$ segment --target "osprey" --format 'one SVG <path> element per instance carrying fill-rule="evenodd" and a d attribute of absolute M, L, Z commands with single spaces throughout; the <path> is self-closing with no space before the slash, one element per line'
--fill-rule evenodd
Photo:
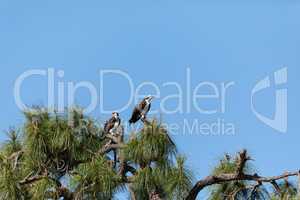
<path fill-rule="evenodd" d="M 130 125 L 131 123 L 135 123 L 140 119 L 144 122 L 146 118 L 146 116 L 149 111 L 151 107 L 151 101 L 152 101 L 154 97 L 150 95 L 148 95 L 136 106 L 135 107 L 132 114 L 131 119 L 129 121 Z"/>
<path fill-rule="evenodd" d="M 121 123 L 121 119 L 119 117 L 119 113 L 115 112 L 113 112 L 112 115 L 112 117 L 105 123 L 104 128 L 104 133 L 106 134 L 110 134 L 114 135 L 115 133 L 115 132 L 120 125 Z"/>

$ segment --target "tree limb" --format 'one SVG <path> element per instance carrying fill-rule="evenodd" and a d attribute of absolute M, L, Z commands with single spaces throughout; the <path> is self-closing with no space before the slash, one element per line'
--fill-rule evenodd
<path fill-rule="evenodd" d="M 243 150 L 240 152 L 239 151 L 238 157 L 238 161 L 237 174 L 241 175 L 242 174 L 245 167 L 247 161 L 251 159 L 250 158 L 247 154 L 247 152 L 245 149 Z"/>
<path fill-rule="evenodd" d="M 298 171 L 296 172 L 290 172 L 277 176 L 265 177 L 259 176 L 256 174 L 252 175 L 248 174 L 240 174 L 236 173 L 232 174 L 225 174 L 209 176 L 197 182 L 189 193 L 187 197 L 186 196 L 186 200 L 195 200 L 199 192 L 204 188 L 211 185 L 225 183 L 225 182 L 236 181 L 246 180 L 247 181 L 254 181 L 264 183 L 270 183 L 274 181 L 282 179 L 293 176 L 298 176 L 299 172 Z"/>
<path fill-rule="evenodd" d="M 45 178 L 48 178 L 48 174 L 40 174 L 42 175 L 37 175 L 26 177 L 18 183 L 21 185 L 30 184 L 34 182 L 38 181 Z"/>

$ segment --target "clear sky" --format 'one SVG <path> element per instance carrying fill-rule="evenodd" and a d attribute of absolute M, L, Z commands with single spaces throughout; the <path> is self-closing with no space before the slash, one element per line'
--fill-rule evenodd
<path fill-rule="evenodd" d="M 246 147 L 255 159 L 255 164 L 259 171 L 267 175 L 277 174 L 287 170 L 295 170 L 300 168 L 299 149 L 299 114 L 300 36 L 300 5 L 296 0 L 276 1 L 218 1 L 181 0 L 109 1 L 31 1 L 0 0 L 0 67 L 1 71 L 0 86 L 1 101 L 0 108 L 1 112 L 0 129 L 5 130 L 10 126 L 22 125 L 23 117 L 15 102 L 13 92 L 15 79 L 26 70 L 51 68 L 64 71 L 64 76 L 55 78 L 55 95 L 57 91 L 57 85 L 59 81 L 64 83 L 65 88 L 68 81 L 78 82 L 87 80 L 97 88 L 98 106 L 91 115 L 103 122 L 108 116 L 100 113 L 99 108 L 100 102 L 107 109 L 115 109 L 128 100 L 130 92 L 127 79 L 118 75 L 108 76 L 104 79 L 105 86 L 99 84 L 99 72 L 104 69 L 118 69 L 127 73 L 132 80 L 135 88 L 144 81 L 150 81 L 158 85 L 162 96 L 154 100 L 153 109 L 159 110 L 161 99 L 176 92 L 176 87 L 163 87 L 164 82 L 176 81 L 183 89 L 184 107 L 189 103 L 186 99 L 186 71 L 188 66 L 191 73 L 191 88 L 194 89 L 199 83 L 207 81 L 221 87 L 222 83 L 234 82 L 233 86 L 228 89 L 226 97 L 226 109 L 223 114 L 220 110 L 211 115 L 200 113 L 193 106 L 189 112 L 171 114 L 161 113 L 165 122 L 182 126 L 184 121 L 199 120 L 203 123 L 211 124 L 221 119 L 222 122 L 235 124 L 235 135 L 208 135 L 204 134 L 184 135 L 182 129 L 175 131 L 172 136 L 178 145 L 181 152 L 188 157 L 188 163 L 195 172 L 197 178 L 207 175 L 218 159 L 225 152 L 234 152 Z M 250 103 L 251 90 L 257 82 L 283 67 L 288 67 L 288 82 L 286 86 L 288 90 L 288 132 L 281 133 L 259 121 L 251 110 Z M 21 87 L 22 100 L 29 105 L 35 104 L 42 105 L 47 104 L 47 78 L 40 76 L 36 76 L 27 79 Z M 255 103 L 258 111 L 270 117 L 274 115 L 275 103 L 275 88 L 271 87 L 256 95 Z M 82 88 L 76 95 L 76 103 L 83 106 L 90 102 L 90 94 Z M 202 108 L 214 109 L 221 103 L 216 99 L 200 101 Z M 120 114 L 125 122 L 129 117 L 133 104 Z M 170 109 L 177 105 L 176 98 L 165 103 Z M 150 85 L 142 91 L 146 94 L 156 93 Z M 99 89 L 104 87 L 104 103 L 100 101 Z M 210 92 L 206 87 L 202 92 Z M 1 140 L 6 137 L 2 133 Z"/>

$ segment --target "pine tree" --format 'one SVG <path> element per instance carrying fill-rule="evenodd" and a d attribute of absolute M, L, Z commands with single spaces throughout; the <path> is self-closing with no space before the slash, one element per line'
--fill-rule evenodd
<path fill-rule="evenodd" d="M 50 113 L 40 108 L 35 109 L 24 113 L 26 120 L 23 128 L 19 131 L 9 130 L 9 140 L 2 147 L 0 157 L 0 169 L 1 173 L 0 182 L 0 199 L 58 199 L 62 198 L 66 200 L 73 199 L 79 200 L 92 199 L 112 199 L 117 192 L 128 189 L 131 193 L 131 199 L 183 199 L 192 187 L 192 173 L 185 167 L 185 158 L 177 154 L 176 146 L 162 125 L 154 120 L 148 123 L 137 133 L 131 135 L 130 139 L 124 141 L 123 129 L 118 130 L 118 135 L 104 135 L 101 127 L 92 119 L 86 116 L 78 109 L 72 109 L 64 114 Z M 113 152 L 117 154 L 116 163 L 114 159 Z"/>
<path fill-rule="evenodd" d="M 101 126 L 92 118 L 84 115 L 80 109 L 70 109 L 63 113 L 50 113 L 44 109 L 36 107 L 24 113 L 25 121 L 22 127 L 15 129 L 11 128 L 8 132 L 8 140 L 1 145 L 0 154 L 0 200 L 39 200 L 43 199 L 52 200 L 62 199 L 67 200 L 107 200 L 114 199 L 117 193 L 126 191 L 132 200 L 194 200 L 202 189 L 209 187 L 208 199 L 215 200 L 241 200 L 245 199 L 254 200 L 264 199 L 285 200 L 297 199 L 297 187 L 286 178 L 293 176 L 298 176 L 300 172 L 287 172 L 282 175 L 273 177 L 263 177 L 258 175 L 248 163 L 252 160 L 245 149 L 234 156 L 226 155 L 214 169 L 212 174 L 195 183 L 192 171 L 186 165 L 186 158 L 179 153 L 174 142 L 163 125 L 156 120 L 145 121 L 144 126 L 137 132 L 132 132 L 129 138 L 124 138 L 124 127 L 120 126 L 114 135 L 105 134 Z M 274 192 L 262 184 L 269 183 L 273 186 Z"/>

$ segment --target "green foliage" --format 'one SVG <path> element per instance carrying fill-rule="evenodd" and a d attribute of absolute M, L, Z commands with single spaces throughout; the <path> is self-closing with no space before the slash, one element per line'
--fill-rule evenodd
<path fill-rule="evenodd" d="M 144 127 L 137 132 L 132 134 L 128 141 L 124 141 L 121 134 L 117 141 L 103 134 L 102 128 L 91 118 L 84 115 L 80 109 L 76 108 L 67 110 L 63 113 L 49 113 L 44 109 L 38 107 L 24 112 L 25 118 L 24 126 L 19 129 L 10 129 L 7 133 L 8 138 L 2 145 L 0 151 L 0 200 L 25 200 L 29 199 L 38 200 L 42 199 L 53 200 L 88 200 L 92 199 L 107 200 L 114 199 L 117 192 L 130 189 L 136 200 L 152 200 L 153 195 L 166 200 L 182 200 L 187 196 L 193 186 L 194 179 L 191 171 L 186 165 L 186 159 L 177 152 L 176 146 L 163 126 L 155 120 L 144 123 Z M 246 199 L 253 200 L 263 199 L 282 200 L 296 200 L 297 191 L 295 186 L 287 180 L 278 183 L 280 194 L 275 191 L 271 192 L 262 186 L 255 187 L 248 181 L 232 181 L 210 187 L 210 193 L 208 199 L 215 200 L 242 200 Z M 238 170 L 239 158 L 226 155 L 213 170 L 211 175 L 220 175 L 226 173 L 234 173 Z M 117 154 L 116 161 L 112 160 L 111 152 L 106 151 L 108 146 L 115 145 L 119 139 L 123 140 L 116 150 Z M 247 161 L 242 173 L 253 174 L 255 171 Z"/>
<path fill-rule="evenodd" d="M 152 167 L 148 166 L 142 169 L 138 170 L 137 174 L 134 179 L 133 188 L 136 195 L 137 199 L 148 199 L 148 194 L 154 191 L 159 193 L 161 198 L 173 200 L 180 199 L 184 199 L 192 187 L 193 176 L 190 170 L 186 168 L 183 157 L 177 157 L 177 165 L 168 168 Z"/>
<path fill-rule="evenodd" d="M 20 174 L 18 173 L 18 169 L 14 168 L 13 162 L 5 157 L 6 156 L 1 155 L 0 158 L 1 161 L 0 166 L 0 199 L 22 199 L 23 195 L 24 195 L 22 190 L 20 186 L 18 185 L 18 181 L 21 180 Z"/>
<path fill-rule="evenodd" d="M 29 192 L 31 196 L 30 199 L 36 200 L 47 199 L 59 199 L 59 195 L 56 191 L 57 186 L 55 182 L 53 180 L 49 179 L 43 179 L 41 180 L 36 182 L 29 188 Z"/>
<path fill-rule="evenodd" d="M 168 194 L 169 198 L 169 199 L 176 200 L 180 200 L 185 198 L 186 197 L 193 186 L 193 174 L 191 170 L 186 167 L 185 162 L 185 158 L 180 156 L 178 156 L 176 162 L 176 166 L 172 168 L 171 169 L 166 179 L 165 187 L 166 185 L 166 193 Z"/>
<path fill-rule="evenodd" d="M 258 184 L 250 181 L 233 181 L 220 184 L 216 185 L 210 187 L 210 195 L 209 199 L 214 200 L 246 200 L 244 199 L 251 200 L 297 200 L 297 190 L 294 184 L 286 179 L 278 183 L 278 188 L 279 186 L 280 194 L 276 191 L 270 191 L 265 187 L 261 184 L 257 185 L 254 184 Z M 234 158 L 228 154 L 225 154 L 224 158 L 221 159 L 219 164 L 213 169 L 212 175 L 230 174 L 234 174 L 237 172 L 239 164 L 239 156 Z M 252 166 L 247 161 L 243 169 L 243 174 L 255 174 L 255 169 L 254 171 Z"/>
<path fill-rule="evenodd" d="M 117 192 L 125 189 L 126 180 L 113 165 L 109 154 L 98 154 L 100 150 L 110 143 L 110 139 L 104 138 L 102 129 L 93 119 L 83 115 L 81 109 L 70 109 L 63 113 L 50 113 L 42 108 L 36 107 L 25 112 L 25 125 L 19 130 L 11 129 L 7 134 L 9 139 L 1 145 L 0 158 L 0 200 L 9 199 L 15 200 L 24 199 L 74 199 L 78 200 L 97 199 L 112 199 Z M 192 187 L 192 172 L 185 167 L 185 159 L 177 155 L 176 147 L 163 126 L 155 120 L 147 124 L 126 143 L 123 148 L 119 150 L 119 158 L 136 169 L 136 173 L 129 177 L 134 192 L 137 199 L 148 200 L 150 192 L 159 192 L 160 196 L 169 199 L 182 199 Z M 70 183 L 66 187 L 61 184 L 66 181 Z"/>
<path fill-rule="evenodd" d="M 279 193 L 275 190 L 273 191 L 272 200 L 298 200 L 297 195 L 297 188 L 294 183 L 290 182 L 290 181 L 286 179 L 277 183 L 280 191 Z"/>
<path fill-rule="evenodd" d="M 228 200 L 259 199 L 265 199 L 268 194 L 265 189 L 261 186 L 254 191 L 253 192 L 253 188 L 248 181 L 231 181 L 233 182 L 222 183 L 224 184 L 215 185 L 210 187 L 210 200 L 219 200 L 221 199 Z M 226 173 L 228 174 L 232 174 L 237 172 L 239 164 L 239 157 L 233 157 L 229 154 L 225 154 L 223 158 L 220 160 L 219 164 L 213 170 L 212 175 L 218 175 Z M 255 172 L 247 161 L 243 169 L 243 173 L 250 174 Z"/>
<path fill-rule="evenodd" d="M 82 164 L 76 169 L 74 178 L 73 182 L 78 183 L 80 187 L 78 187 L 80 195 L 86 198 L 91 199 L 111 199 L 113 193 L 117 191 L 118 187 L 122 187 L 121 179 L 115 172 L 112 167 L 108 164 L 106 159 L 100 156 L 94 159 L 90 162 Z"/>
<path fill-rule="evenodd" d="M 164 197 L 168 199 L 183 199 L 183 197 L 187 195 L 188 191 L 192 188 L 192 178 L 193 176 L 190 170 L 186 168 L 185 163 L 184 165 L 185 159 L 182 157 L 176 157 L 177 151 L 174 143 L 163 126 L 155 120 L 153 120 L 144 126 L 140 133 L 132 135 L 131 139 L 127 144 L 124 152 L 126 160 L 140 167 L 135 176 L 133 186 L 137 199 L 148 199 L 151 192 L 159 192 L 161 197 Z"/>
<path fill-rule="evenodd" d="M 144 127 L 138 135 L 132 135 L 131 139 L 128 143 L 124 151 L 126 159 L 142 166 L 146 166 L 151 164 L 152 162 L 161 163 L 169 161 L 176 153 L 176 147 L 174 143 L 171 139 L 162 125 L 153 120 L 152 122 L 144 126 Z"/>
<path fill-rule="evenodd" d="M 156 179 L 159 179 L 159 177 L 157 176 L 159 172 L 157 170 L 153 170 L 148 166 L 144 168 L 139 170 L 136 175 L 135 178 L 133 185 L 133 189 L 138 200 L 139 199 L 148 199 L 149 193 L 151 192 L 160 189 L 158 188 L 163 186 L 159 185 L 156 185 L 160 182 Z"/>
<path fill-rule="evenodd" d="M 24 126 L 19 131 L 12 129 L 7 133 L 9 139 L 1 146 L 0 181 L 0 199 L 23 199 L 27 198 L 34 199 L 59 199 L 58 194 L 56 190 L 60 185 L 61 178 L 71 171 L 78 168 L 79 163 L 87 162 L 93 158 L 96 151 L 103 145 L 102 130 L 92 119 L 83 115 L 81 110 L 77 109 L 72 109 L 61 114 L 48 112 L 44 109 L 35 106 L 35 108 L 24 112 L 25 118 Z M 44 178 L 42 178 L 32 183 L 29 187 L 19 184 L 28 176 L 42 175 L 45 173 L 49 175 Z"/>
<path fill-rule="evenodd" d="M 22 143 L 21 145 L 20 135 L 17 130 L 13 129 L 10 129 L 7 133 L 8 138 L 1 147 L 0 158 L 0 199 L 23 199 L 26 194 L 18 183 L 21 180 L 24 173 L 24 169 L 21 168 L 15 157 L 10 156 L 15 154 L 22 149 Z"/>
<path fill-rule="evenodd" d="M 8 140 L 5 141 L 2 147 L 1 152 L 5 154 L 5 155 L 9 155 L 13 154 L 13 153 L 21 150 L 22 148 L 21 140 L 20 139 L 20 135 L 19 131 L 12 128 L 7 132 L 6 136 L 7 135 L 8 136 Z"/>
<path fill-rule="evenodd" d="M 101 129 L 96 125 L 92 119 L 83 116 L 80 110 L 72 109 L 68 112 L 68 115 L 60 115 L 56 113 L 51 115 L 42 109 L 39 108 L 29 112 L 25 112 L 26 120 L 24 129 L 25 139 L 25 143 L 27 162 L 30 168 L 36 168 L 41 169 L 45 164 L 51 172 L 56 173 L 55 176 L 61 176 L 65 173 L 59 173 L 59 170 L 63 172 L 67 170 L 71 170 L 78 161 L 90 159 L 92 156 L 90 152 L 96 151 L 102 144 L 102 142 L 99 138 L 101 137 Z"/>

